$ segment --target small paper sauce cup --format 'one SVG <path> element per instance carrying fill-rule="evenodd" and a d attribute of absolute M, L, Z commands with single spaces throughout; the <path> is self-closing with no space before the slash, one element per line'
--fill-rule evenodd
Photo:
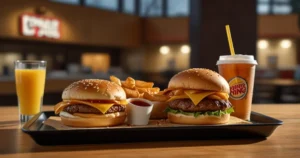
<path fill-rule="evenodd" d="M 146 125 L 149 123 L 149 119 L 153 108 L 153 103 L 150 101 L 145 99 L 139 98 L 129 98 L 131 99 L 127 99 L 128 103 L 127 105 L 128 111 L 128 118 L 127 123 L 130 125 Z"/>

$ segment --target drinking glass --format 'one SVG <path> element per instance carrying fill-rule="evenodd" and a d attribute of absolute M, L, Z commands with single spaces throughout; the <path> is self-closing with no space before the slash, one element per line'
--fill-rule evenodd
<path fill-rule="evenodd" d="M 40 112 L 43 104 L 43 99 L 44 91 L 46 76 L 46 68 L 47 62 L 45 61 L 20 60 L 18 60 L 16 61 L 15 62 L 15 78 L 17 95 L 18 101 L 18 105 L 20 121 L 21 123 L 25 123 L 26 122 L 30 119 L 36 114 Z"/>

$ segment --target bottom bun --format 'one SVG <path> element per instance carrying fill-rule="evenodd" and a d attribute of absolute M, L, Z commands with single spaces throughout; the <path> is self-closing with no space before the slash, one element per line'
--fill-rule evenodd
<path fill-rule="evenodd" d="M 89 114 L 78 114 L 78 116 L 76 116 L 76 113 L 73 115 L 69 113 L 62 111 L 60 114 L 61 120 L 64 125 L 74 127 L 101 127 L 114 126 L 118 125 L 123 124 L 126 118 L 126 113 L 124 112 L 119 112 L 108 114 L 103 115 Z"/>
<path fill-rule="evenodd" d="M 166 114 L 165 110 L 168 106 L 168 103 L 166 102 L 152 101 L 153 105 L 153 107 L 150 117 L 150 119 L 166 119 L 167 117 L 167 112 Z"/>
<path fill-rule="evenodd" d="M 176 114 L 168 112 L 168 118 L 171 123 L 182 124 L 197 125 L 201 125 L 218 124 L 224 124 L 228 122 L 230 118 L 230 114 L 226 114 L 219 117 L 218 116 L 200 115 L 196 117 L 195 117 L 191 115 Z"/>

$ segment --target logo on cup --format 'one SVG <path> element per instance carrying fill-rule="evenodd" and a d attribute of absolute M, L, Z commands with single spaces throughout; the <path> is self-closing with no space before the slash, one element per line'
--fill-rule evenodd
<path fill-rule="evenodd" d="M 230 90 L 230 98 L 234 99 L 235 100 L 239 100 L 245 97 L 248 91 L 248 85 L 245 79 L 244 79 L 240 77 L 234 77 L 236 78 L 232 78 L 229 82 Z"/>

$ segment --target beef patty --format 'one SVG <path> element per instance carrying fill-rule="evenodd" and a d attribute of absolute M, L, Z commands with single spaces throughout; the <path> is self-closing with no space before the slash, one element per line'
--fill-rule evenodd
<path fill-rule="evenodd" d="M 169 103 L 170 108 L 187 112 L 200 112 L 211 111 L 224 110 L 231 107 L 232 106 L 230 102 L 227 100 L 220 100 L 204 99 L 201 101 L 195 106 L 191 100 L 189 99 L 178 99 L 170 102 Z"/>
<path fill-rule="evenodd" d="M 73 114 L 74 113 L 81 113 L 98 114 L 102 114 L 99 110 L 93 107 L 87 105 L 81 104 L 73 104 L 75 105 L 70 105 L 64 108 L 63 111 Z M 125 106 L 116 104 L 111 107 L 110 108 L 105 114 L 119 112 L 124 112 L 125 110 Z"/>

